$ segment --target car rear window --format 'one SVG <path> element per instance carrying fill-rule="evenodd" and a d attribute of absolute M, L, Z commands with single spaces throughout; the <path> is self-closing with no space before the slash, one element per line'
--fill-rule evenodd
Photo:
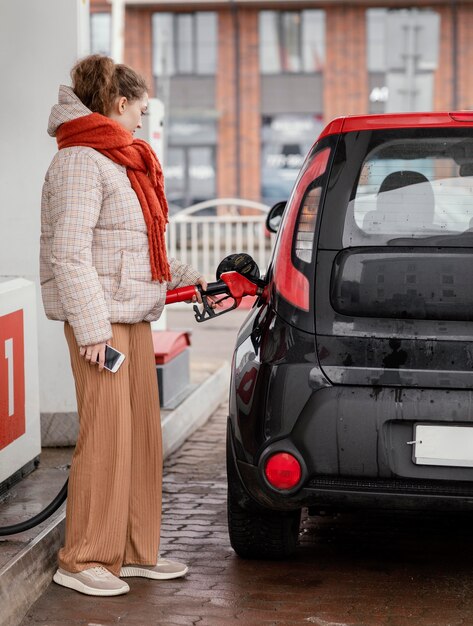
<path fill-rule="evenodd" d="M 355 180 L 346 179 L 346 183 L 352 185 L 346 210 L 343 231 L 343 247 L 381 245 L 440 245 L 441 239 L 449 238 L 453 241 L 446 245 L 463 245 L 466 236 L 473 235 L 473 135 L 469 129 L 406 129 L 358 133 L 356 137 L 348 138 L 342 148 L 345 152 L 346 163 L 353 174 Z M 421 238 L 422 244 L 416 243 Z"/>

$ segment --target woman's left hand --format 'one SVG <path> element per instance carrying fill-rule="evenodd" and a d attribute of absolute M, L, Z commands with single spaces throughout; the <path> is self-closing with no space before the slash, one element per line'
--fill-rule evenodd
<path fill-rule="evenodd" d="M 106 345 L 110 343 L 110 340 L 106 340 L 108 341 L 86 346 L 81 346 L 79 349 L 80 356 L 85 358 L 91 365 L 98 365 L 99 372 L 100 371 L 104 370 L 105 354 Z"/>

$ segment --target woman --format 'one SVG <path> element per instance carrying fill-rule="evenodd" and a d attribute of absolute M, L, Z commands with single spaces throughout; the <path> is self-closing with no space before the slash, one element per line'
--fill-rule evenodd
<path fill-rule="evenodd" d="M 94 55 L 77 62 L 71 73 L 73 87 L 60 86 L 58 104 L 52 107 L 47 133 L 56 137 L 59 149 L 46 174 L 42 197 L 41 280 L 44 307 L 48 318 L 63 321 L 76 389 L 80 428 L 70 473 L 67 507 L 65 544 L 59 552 L 54 582 L 86 594 L 105 596 L 127 593 L 130 587 L 120 577 L 141 576 L 158 580 L 184 576 L 187 566 L 158 557 L 161 510 L 162 451 L 159 403 L 150 322 L 157 319 L 163 310 L 166 290 L 197 283 L 207 287 L 203 277 L 190 267 L 166 256 L 164 231 L 168 217 L 161 167 L 148 144 L 132 137 L 147 109 L 148 97 L 145 80 L 127 66 L 115 64 L 110 58 Z M 103 369 L 106 343 L 127 355 L 122 366 L 115 374 Z"/>

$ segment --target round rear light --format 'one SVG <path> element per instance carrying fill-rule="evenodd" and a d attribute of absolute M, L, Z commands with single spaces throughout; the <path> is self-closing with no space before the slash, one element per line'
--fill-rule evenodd
<path fill-rule="evenodd" d="M 267 479 L 271 486 L 279 490 L 289 490 L 296 486 L 300 481 L 302 473 L 299 461 L 292 455 L 288 453 L 274 453 L 266 462 L 264 471 Z"/>

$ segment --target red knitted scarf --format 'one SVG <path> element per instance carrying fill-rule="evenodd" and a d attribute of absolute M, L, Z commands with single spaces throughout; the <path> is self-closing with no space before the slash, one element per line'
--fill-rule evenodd
<path fill-rule="evenodd" d="M 132 134 L 117 122 L 97 113 L 93 113 L 62 124 L 58 129 L 56 136 L 59 149 L 76 146 L 92 147 L 116 163 L 126 167 L 127 175 L 140 203 L 147 227 L 152 278 L 161 282 L 171 280 L 165 245 L 165 230 L 168 219 L 168 207 L 164 192 L 163 173 L 156 155 L 147 142 L 133 138 Z"/>

